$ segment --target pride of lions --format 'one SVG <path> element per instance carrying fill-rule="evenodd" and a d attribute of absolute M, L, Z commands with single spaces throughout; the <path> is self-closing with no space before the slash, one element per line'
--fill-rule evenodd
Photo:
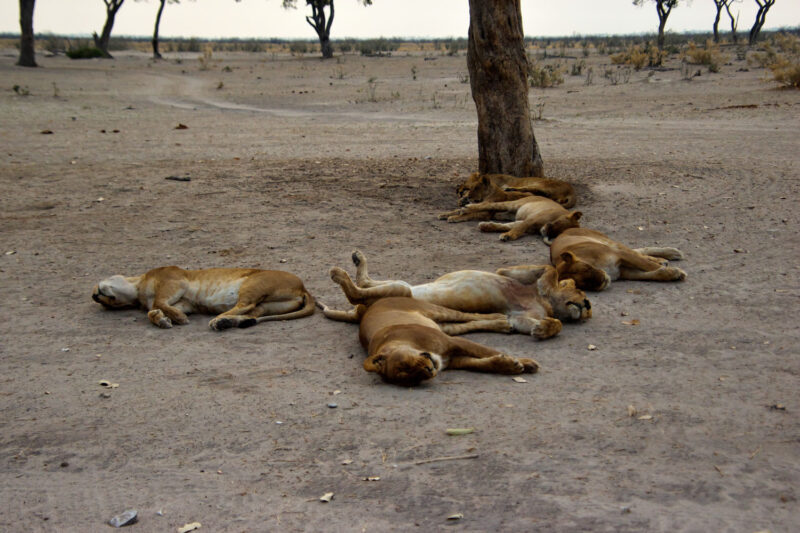
<path fill-rule="evenodd" d="M 591 305 L 583 290 L 602 291 L 614 280 L 680 281 L 686 279 L 686 272 L 667 263 L 684 257 L 678 249 L 661 247 L 630 248 L 597 231 L 580 227 L 581 211 L 568 211 L 577 202 L 573 187 L 562 180 L 473 173 L 457 190 L 460 208 L 439 215 L 449 222 L 480 221 L 481 232 L 502 232 L 501 240 L 516 240 L 528 234 L 539 234 L 550 247 L 550 264 L 513 266 L 492 272 L 465 270 L 448 273 L 430 283 L 414 285 L 398 280 L 375 281 L 369 276 L 366 257 L 360 250 L 351 254 L 356 270 L 355 282 L 342 268 L 332 267 L 330 274 L 354 308 L 340 311 L 314 300 L 298 276 L 282 271 L 236 268 L 185 270 L 174 266 L 162 267 L 131 277 L 114 275 L 95 286 L 91 298 L 108 309 L 143 307 L 151 323 L 163 329 L 188 322 L 187 313 L 218 314 L 208 323 L 212 329 L 245 328 L 264 321 L 286 320 L 310 316 L 318 305 L 328 319 L 359 323 L 359 339 L 367 354 L 363 367 L 392 383 L 414 386 L 448 368 L 503 374 L 534 373 L 540 366 L 532 359 L 513 356 L 456 336 L 475 331 L 522 333 L 544 340 L 560 333 L 563 321 L 580 322 L 592 317 Z"/>

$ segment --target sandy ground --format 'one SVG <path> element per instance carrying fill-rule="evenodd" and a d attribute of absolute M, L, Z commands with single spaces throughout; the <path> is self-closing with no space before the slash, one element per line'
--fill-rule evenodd
<path fill-rule="evenodd" d="M 684 81 L 679 70 L 633 73 L 628 83 L 613 85 L 602 76 L 608 58 L 591 55 L 595 83 L 567 75 L 564 86 L 531 92 L 532 107 L 545 104 L 535 129 L 549 176 L 570 180 L 577 189 L 584 223 L 635 247 L 660 244 L 683 249 L 688 279 L 682 283 L 616 282 L 607 292 L 590 294 L 595 316 L 585 324 L 567 325 L 556 339 L 539 342 L 521 335 L 473 334 L 468 338 L 541 362 L 542 371 L 517 384 L 510 377 L 451 371 L 414 390 L 390 386 L 364 371 L 356 326 L 328 321 L 319 313 L 307 319 L 218 333 L 207 329 L 208 317 L 194 316 L 188 326 L 159 331 L 138 311 L 106 312 L 89 298 L 93 284 L 112 273 L 137 274 L 168 263 L 191 268 L 238 266 L 286 269 L 300 276 L 318 299 L 343 308 L 345 299 L 326 273 L 335 264 L 351 270 L 350 250 L 364 250 L 375 277 L 421 282 L 453 270 L 548 262 L 547 246 L 531 237 L 507 244 L 469 224 L 447 224 L 435 216 L 455 205 L 454 186 L 476 167 L 476 121 L 463 56 L 319 59 L 246 54 L 215 57 L 206 71 L 192 54 L 156 63 L 134 52 L 110 61 L 38 57 L 42 69 L 16 68 L 14 50 L 0 52 L 0 252 L 0 428 L 0 528 L 4 531 L 105 531 L 107 519 L 131 507 L 140 513 L 132 532 L 170 531 L 195 520 L 207 531 L 684 531 L 787 532 L 799 529 L 800 423 L 798 342 L 800 153 L 800 92 L 774 89 L 759 70 L 734 59 L 719 72 Z M 446 436 L 453 427 L 476 428 L 469 436 Z M 120 385 L 108 391 L 97 384 L 104 378 Z"/>

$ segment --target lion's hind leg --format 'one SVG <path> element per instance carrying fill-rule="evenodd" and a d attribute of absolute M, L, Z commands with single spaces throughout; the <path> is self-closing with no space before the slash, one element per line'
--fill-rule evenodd
<path fill-rule="evenodd" d="M 390 280 L 374 280 L 369 276 L 366 257 L 360 250 L 355 250 L 352 254 L 352 260 L 357 270 L 355 283 L 360 288 L 369 288 L 396 283 L 402 284 L 405 282 Z"/>
<path fill-rule="evenodd" d="M 388 282 L 372 287 L 362 288 L 355 285 L 349 275 L 342 269 L 334 266 L 330 271 L 331 279 L 338 284 L 339 284 L 351 304 L 362 304 L 369 305 L 382 298 L 389 297 L 401 296 L 412 297 L 412 292 L 410 287 L 407 283 L 399 281 L 395 282 Z"/>
<path fill-rule="evenodd" d="M 684 259 L 684 254 L 678 249 L 670 247 L 645 247 L 633 250 L 636 252 L 646 256 L 651 256 L 659 259 L 653 259 L 661 263 L 660 259 L 672 260 L 680 260 Z"/>

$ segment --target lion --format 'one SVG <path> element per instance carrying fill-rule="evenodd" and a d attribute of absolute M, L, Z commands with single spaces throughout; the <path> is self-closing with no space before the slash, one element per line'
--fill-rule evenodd
<path fill-rule="evenodd" d="M 440 215 L 440 219 L 447 216 L 448 222 L 460 222 L 466 220 L 471 220 L 470 215 L 474 213 L 488 213 L 490 218 L 495 218 L 498 214 L 505 213 L 515 214 L 515 221 L 510 223 L 492 222 L 481 222 L 478 227 L 482 232 L 503 232 L 499 239 L 503 241 L 515 240 L 527 234 L 540 233 L 544 240 L 548 244 L 559 234 L 566 229 L 580 226 L 579 221 L 582 215 L 580 211 L 569 211 L 557 202 L 541 196 L 527 196 L 516 200 L 499 202 L 483 202 L 467 205 L 457 210 Z"/>
<path fill-rule="evenodd" d="M 385 381 L 399 385 L 412 386 L 433 378 L 445 369 L 457 369 L 504 374 L 535 373 L 539 367 L 537 362 L 528 358 L 516 358 L 481 344 L 452 336 L 475 331 L 509 331 L 510 325 L 505 315 L 466 313 L 447 308 L 409 297 L 388 297 L 377 300 L 370 305 L 358 304 L 350 311 L 337 311 L 320 304 L 326 317 L 336 320 L 359 323 L 359 338 L 362 345 L 367 351 L 367 357 L 363 364 L 365 371 L 378 373 Z M 336 279 L 336 274 L 332 273 L 332 278 Z"/>
<path fill-rule="evenodd" d="M 94 287 L 92 299 L 109 309 L 140 307 L 147 311 L 147 315 L 151 323 L 161 328 L 170 328 L 175 324 L 188 324 L 187 313 L 221 313 L 208 323 L 213 330 L 223 330 L 233 327 L 246 328 L 265 321 L 286 320 L 309 316 L 314 312 L 315 302 L 299 278 L 288 272 L 268 270 L 237 268 L 217 268 L 197 270 L 187 270 L 174 266 L 154 268 L 142 275 L 131 277 L 117 275 L 107 278 Z"/>
<path fill-rule="evenodd" d="M 508 319 L 512 331 L 527 334 L 539 339 L 546 339 L 557 335 L 562 329 L 562 321 L 582 321 L 591 317 L 591 305 L 584 293 L 576 288 L 574 282 L 570 280 L 559 282 L 556 269 L 549 265 L 536 265 L 501 268 L 495 273 L 471 270 L 456 271 L 445 275 L 430 283 L 413 286 L 403 281 L 376 281 L 369 277 L 366 258 L 362 252 L 356 250 L 352 255 L 352 259 L 357 268 L 356 285 L 344 270 L 334 267 L 331 271 L 332 278 L 338 283 L 351 303 L 368 305 L 382 298 L 403 296 L 411 297 L 444 307 L 468 313 L 501 313 Z"/>
<path fill-rule="evenodd" d="M 584 228 L 570 228 L 554 239 L 550 247 L 551 262 L 556 268 L 560 278 L 573 279 L 578 287 L 585 290 L 601 291 L 607 288 L 613 280 L 621 279 L 630 280 L 681 281 L 686 279 L 687 273 L 679 268 L 668 266 L 668 260 L 679 260 L 684 258 L 682 252 L 674 248 L 662 247 L 649 247 L 633 249 L 613 240 L 600 232 Z"/>
<path fill-rule="evenodd" d="M 576 202 L 575 193 L 573 187 L 565 181 L 554 179 L 530 177 L 520 178 L 503 174 L 488 174 L 472 173 L 466 181 L 457 187 L 457 193 L 459 197 L 459 206 L 462 207 L 470 203 L 476 203 L 488 200 L 493 201 L 502 201 L 518 199 L 523 193 L 547 197 L 557 202 L 566 208 L 572 208 Z"/>

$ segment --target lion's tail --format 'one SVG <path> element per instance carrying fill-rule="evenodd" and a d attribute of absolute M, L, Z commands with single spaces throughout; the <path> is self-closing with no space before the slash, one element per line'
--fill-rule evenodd
<path fill-rule="evenodd" d="M 684 255 L 679 249 L 668 247 L 647 247 L 643 248 L 639 248 L 635 250 L 639 253 L 650 256 L 659 257 L 670 260 L 679 260 L 684 259 Z"/>
<path fill-rule="evenodd" d="M 314 313 L 315 307 L 315 301 L 312 295 L 306 291 L 303 296 L 304 300 L 303 306 L 298 310 L 282 314 L 261 316 L 255 319 L 257 323 L 268 321 L 277 321 L 288 320 L 306 317 Z"/>

